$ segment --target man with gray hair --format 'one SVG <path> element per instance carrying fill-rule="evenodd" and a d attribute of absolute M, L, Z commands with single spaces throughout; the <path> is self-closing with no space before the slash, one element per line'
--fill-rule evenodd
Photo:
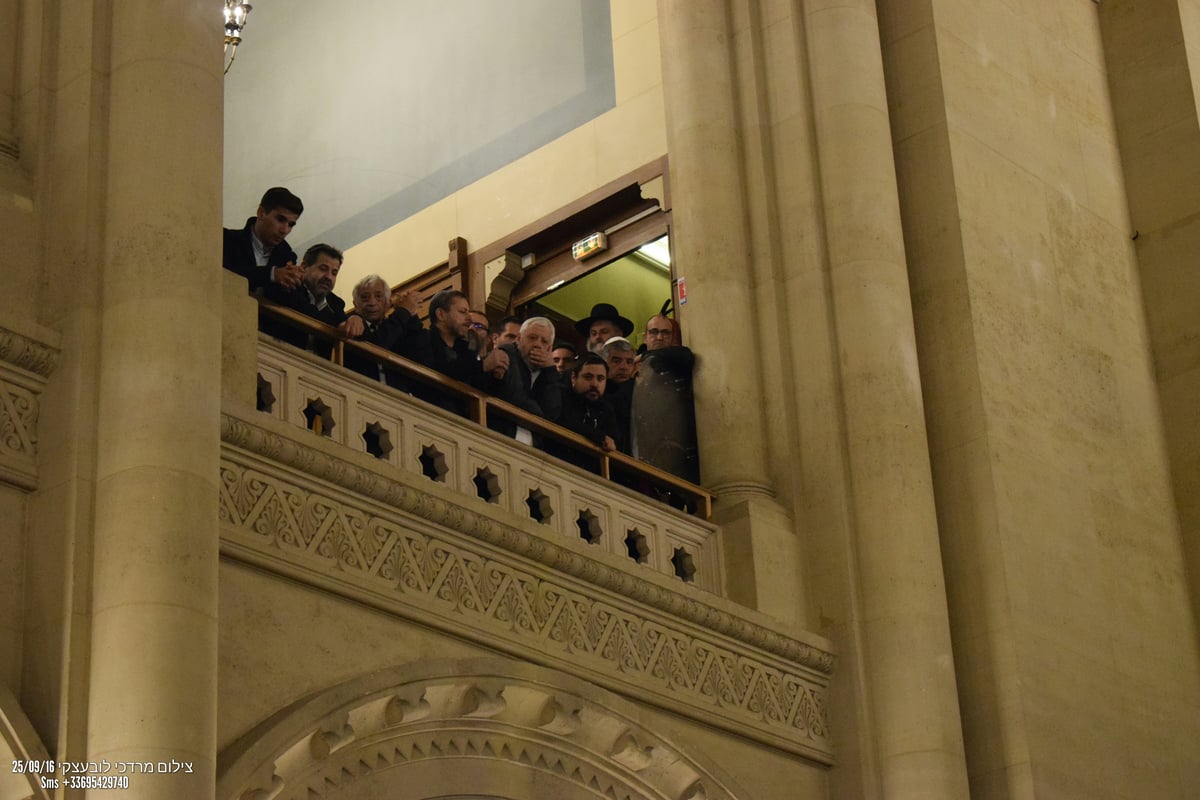
<path fill-rule="evenodd" d="M 561 413 L 563 402 L 563 384 L 556 371 L 551 353 L 555 335 L 554 324 L 546 317 L 533 317 L 522 323 L 516 342 L 500 345 L 497 349 L 508 353 L 509 368 L 501 378 L 492 380 L 489 390 L 498 397 L 528 412 L 552 421 L 556 420 Z M 530 432 L 517 426 L 513 421 L 499 418 L 494 415 L 489 417 L 489 427 L 530 444 L 534 443 Z"/>
<path fill-rule="evenodd" d="M 376 345 L 415 362 L 428 366 L 432 360 L 429 350 L 429 343 L 418 314 L 420 299 L 419 291 L 413 289 L 394 295 L 382 277 L 373 274 L 365 277 L 356 284 L 353 291 L 354 310 L 341 327 L 347 338 Z M 407 390 L 407 386 L 398 372 L 351 348 L 346 348 L 344 366 L 368 377 L 385 382 L 392 387 Z"/>

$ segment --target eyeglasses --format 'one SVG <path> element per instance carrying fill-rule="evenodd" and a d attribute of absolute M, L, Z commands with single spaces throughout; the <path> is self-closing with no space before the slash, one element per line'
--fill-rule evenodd
<path fill-rule="evenodd" d="M 481 330 L 485 332 L 489 331 L 488 327 L 482 323 L 476 322 L 470 324 L 470 328 L 477 330 Z"/>
<path fill-rule="evenodd" d="M 646 329 L 646 338 L 669 337 L 672 333 L 672 329 Z"/>

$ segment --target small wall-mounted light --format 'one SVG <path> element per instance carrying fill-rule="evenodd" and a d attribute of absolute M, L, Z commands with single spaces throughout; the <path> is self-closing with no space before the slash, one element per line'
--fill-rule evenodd
<path fill-rule="evenodd" d="M 224 72 L 228 72 L 236 55 L 237 48 L 241 41 L 241 32 L 245 26 L 248 15 L 252 8 L 251 4 L 235 0 L 225 0 L 224 5 L 225 37 L 224 36 L 225 54 L 227 60 Z"/>

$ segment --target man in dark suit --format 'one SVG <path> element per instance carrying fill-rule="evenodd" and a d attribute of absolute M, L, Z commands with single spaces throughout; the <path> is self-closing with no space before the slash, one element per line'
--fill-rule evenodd
<path fill-rule="evenodd" d="M 551 421 L 557 420 L 562 410 L 564 385 L 555 368 L 552 352 L 555 330 L 552 322 L 544 317 L 533 317 L 522 323 L 517 342 L 502 345 L 496 349 L 508 353 L 509 367 L 500 378 L 493 376 L 489 390 L 498 397 L 531 413 Z M 493 416 L 489 418 L 489 427 L 531 445 L 533 438 L 528 430 L 519 427 L 513 421 Z"/>
<path fill-rule="evenodd" d="M 342 252 L 327 244 L 314 244 L 307 250 L 301 262 L 302 278 L 300 285 L 290 291 L 278 282 L 267 284 L 263 292 L 266 299 L 300 312 L 336 328 L 346 321 L 344 301 L 332 292 L 344 258 Z M 332 351 L 331 343 L 305 332 L 260 315 L 260 330 L 285 341 L 328 358 Z"/>
<path fill-rule="evenodd" d="M 356 285 L 352 294 L 354 302 L 354 313 L 348 317 L 344 330 L 349 338 L 373 344 L 428 367 L 432 362 L 429 340 L 419 316 L 420 294 L 415 288 L 393 296 L 388 284 L 378 275 L 367 275 Z M 397 371 L 347 347 L 343 364 L 348 368 L 376 380 L 381 380 L 394 388 L 409 391 L 409 384 Z M 361 334 L 355 324 L 356 318 L 361 321 Z"/>
<path fill-rule="evenodd" d="M 296 264 L 297 256 L 286 240 L 304 209 L 299 198 L 284 187 L 275 187 L 268 190 L 263 196 L 255 216 L 248 219 L 246 225 L 240 229 L 224 229 L 223 248 L 223 267 L 247 278 L 250 291 L 255 293 L 271 284 L 276 284 L 290 291 L 301 284 L 303 270 Z"/>
<path fill-rule="evenodd" d="M 447 289 L 438 292 L 431 298 L 428 308 L 430 325 L 427 334 L 429 363 L 434 369 L 451 378 L 478 388 L 484 388 L 488 374 L 501 377 L 509 366 L 508 354 L 497 348 L 482 356 L 472 348 L 467 338 L 472 324 L 470 307 L 466 295 L 460 291 Z M 417 396 L 461 416 L 466 416 L 467 405 L 462 401 L 439 391 L 435 387 L 417 386 L 413 391 Z"/>

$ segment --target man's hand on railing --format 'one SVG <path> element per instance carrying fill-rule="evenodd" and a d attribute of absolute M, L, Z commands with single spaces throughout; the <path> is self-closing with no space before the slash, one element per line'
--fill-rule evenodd
<path fill-rule="evenodd" d="M 489 374 L 498 379 L 503 378 L 509 367 L 509 358 L 506 352 L 499 348 L 495 348 L 483 360 L 482 366 L 484 371 Z"/>
<path fill-rule="evenodd" d="M 365 329 L 363 321 L 361 317 L 356 314 L 350 316 L 338 326 L 338 330 L 341 335 L 346 338 L 357 338 L 363 335 Z"/>
<path fill-rule="evenodd" d="M 413 315 L 417 315 L 420 308 L 420 292 L 416 289 L 407 289 L 409 290 L 392 295 L 391 302 L 396 309 L 402 309 L 407 311 Z"/>
<path fill-rule="evenodd" d="M 290 261 L 287 265 L 275 267 L 272 276 L 272 280 L 280 285 L 284 288 L 289 290 L 297 288 L 301 283 L 304 271 L 302 267 Z"/>

